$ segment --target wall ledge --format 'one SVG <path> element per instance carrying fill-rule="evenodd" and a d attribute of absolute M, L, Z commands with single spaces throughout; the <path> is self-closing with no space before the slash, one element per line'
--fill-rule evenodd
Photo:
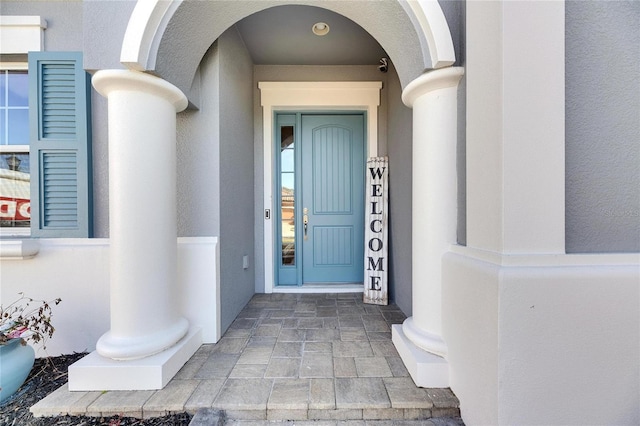
<path fill-rule="evenodd" d="M 39 253 L 40 247 L 39 241 L 34 239 L 0 239 L 0 260 L 24 260 L 33 258 Z"/>
<path fill-rule="evenodd" d="M 33 258 L 40 252 L 41 248 L 81 247 L 96 246 L 109 246 L 110 242 L 108 238 L 62 238 L 40 239 L 13 237 L 7 237 L 5 238 L 0 238 L 0 260 L 25 260 Z M 177 237 L 178 244 L 205 245 L 217 243 L 219 237 Z"/>
<path fill-rule="evenodd" d="M 452 245 L 448 251 L 481 261 L 505 267 L 556 267 L 579 266 L 640 266 L 640 253 L 609 253 L 575 254 L 535 253 L 506 253 L 490 251 L 472 247 L 457 245 Z"/>

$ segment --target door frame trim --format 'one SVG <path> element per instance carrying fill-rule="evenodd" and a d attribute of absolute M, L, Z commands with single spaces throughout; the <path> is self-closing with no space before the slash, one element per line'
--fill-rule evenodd
<path fill-rule="evenodd" d="M 281 291 L 281 287 L 275 286 L 274 248 L 275 229 L 273 217 L 274 208 L 273 185 L 273 128 L 276 111 L 307 111 L 312 110 L 321 112 L 364 111 L 366 124 L 365 135 L 366 139 L 367 157 L 377 156 L 378 146 L 378 110 L 380 102 L 381 81 L 360 81 L 346 82 L 258 82 L 263 110 L 263 146 L 264 190 L 263 194 L 264 252 L 264 265 L 265 293 Z M 314 287 L 314 292 L 333 291 L 328 288 Z M 267 209 L 272 213 L 268 219 L 264 213 Z"/>

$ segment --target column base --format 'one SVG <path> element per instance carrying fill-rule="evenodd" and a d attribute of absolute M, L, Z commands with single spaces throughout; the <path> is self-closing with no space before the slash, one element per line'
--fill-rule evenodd
<path fill-rule="evenodd" d="M 392 341 L 411 376 L 417 386 L 427 388 L 449 388 L 449 366 L 447 361 L 443 358 L 426 351 L 417 346 L 407 338 L 403 331 L 402 325 L 398 324 L 392 325 Z"/>
<path fill-rule="evenodd" d="M 120 337 L 109 331 L 102 335 L 98 340 L 96 346 L 96 350 L 101 356 L 121 361 L 138 359 L 148 357 L 164 351 L 174 345 L 188 333 L 189 327 L 188 321 L 184 318 L 179 317 L 174 324 L 165 329 L 155 332 L 155 334 L 133 337 Z"/>
<path fill-rule="evenodd" d="M 68 370 L 68 383 L 70 391 L 143 390 L 158 390 L 163 388 L 192 356 L 202 344 L 202 332 L 200 327 L 192 327 L 185 336 L 173 346 L 162 352 L 148 357 L 134 360 L 119 361 L 103 357 L 95 351 L 70 366 Z"/>

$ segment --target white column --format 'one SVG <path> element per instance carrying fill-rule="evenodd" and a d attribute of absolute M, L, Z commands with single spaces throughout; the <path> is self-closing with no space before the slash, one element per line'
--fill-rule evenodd
<path fill-rule="evenodd" d="M 456 160 L 457 130 L 457 87 L 464 70 L 458 66 L 426 72 L 409 84 L 403 92 L 403 102 L 413 109 L 412 240 L 412 316 L 405 321 L 402 326 L 393 326 L 393 340 L 416 385 L 427 387 L 448 387 L 448 365 L 445 360 L 448 348 L 442 338 L 442 297 L 441 258 L 451 244 L 456 244 L 457 212 L 457 183 Z"/>
<path fill-rule="evenodd" d="M 177 303 L 177 282 L 176 127 L 176 113 L 186 108 L 187 100 L 183 93 L 165 80 L 143 73 L 125 70 L 103 70 L 94 74 L 93 84 L 97 91 L 108 99 L 109 145 L 110 278 L 111 329 L 99 339 L 96 349 L 101 356 L 114 359 L 134 359 L 146 357 L 163 351 L 178 342 L 188 331 L 188 321 L 179 315 Z"/>

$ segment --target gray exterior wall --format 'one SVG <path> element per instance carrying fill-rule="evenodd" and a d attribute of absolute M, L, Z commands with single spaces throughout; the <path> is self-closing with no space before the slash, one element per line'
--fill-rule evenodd
<path fill-rule="evenodd" d="M 389 245 L 389 287 L 390 297 L 407 316 L 412 315 L 412 163 L 412 118 L 413 114 L 412 110 L 403 104 L 401 98 L 402 90 L 399 80 L 394 77 L 395 70 L 391 65 L 387 82 L 388 97 L 388 146 L 386 154 L 389 158 L 389 233 L 388 237 Z"/>
<path fill-rule="evenodd" d="M 223 331 L 227 328 L 254 294 L 253 237 L 254 204 L 253 199 L 253 130 L 252 85 L 253 65 L 234 26 L 222 35 L 209 50 L 201 63 L 197 77 L 200 85 L 200 109 L 188 110 L 178 114 L 178 236 L 220 236 L 221 326 Z M 249 254 L 250 267 L 246 270 L 242 268 L 242 257 Z"/>
<path fill-rule="evenodd" d="M 77 3 L 82 3 L 84 22 L 84 48 L 85 54 L 84 59 L 85 69 L 89 70 L 110 69 L 119 69 L 124 67 L 120 62 L 121 49 L 126 29 L 132 12 L 137 1 L 118 0 L 114 1 L 96 0 L 85 0 Z"/>
<path fill-rule="evenodd" d="M 596 1 L 568 1 L 565 6 L 566 14 L 566 251 L 572 253 L 617 252 L 640 252 L 640 3 L 635 1 L 600 2 Z"/>
<path fill-rule="evenodd" d="M 220 122 L 219 118 L 220 106 L 220 59 L 218 51 L 218 42 L 216 42 L 205 55 L 199 69 L 198 77 L 201 82 L 202 105 L 198 110 L 185 110 L 177 115 L 177 193 L 178 215 L 178 236 L 220 236 Z"/>
<path fill-rule="evenodd" d="M 16 15 L 39 16 L 47 21 L 47 28 L 44 32 L 44 46 L 46 51 L 83 51 L 83 11 L 82 2 L 74 1 L 35 1 L 13 0 L 2 0 L 0 7 L 0 14 L 5 15 Z"/>
<path fill-rule="evenodd" d="M 253 189 L 254 185 L 253 92 L 252 88 L 253 66 L 249 54 L 234 26 L 218 39 L 220 67 L 220 184 L 220 234 L 221 278 L 221 321 L 222 331 L 227 328 L 254 294 L 254 231 L 253 227 L 255 210 Z M 249 256 L 249 269 L 244 270 L 242 266 L 243 255 Z"/>
<path fill-rule="evenodd" d="M 466 245 L 466 77 L 464 74 L 458 86 L 458 115 L 457 119 L 458 127 L 457 161 L 457 243 L 461 245 Z M 465 49 L 466 47 L 466 2 L 459 0 L 438 0 L 447 21 L 451 33 L 456 59 L 455 66 L 465 67 L 466 61 Z"/>

